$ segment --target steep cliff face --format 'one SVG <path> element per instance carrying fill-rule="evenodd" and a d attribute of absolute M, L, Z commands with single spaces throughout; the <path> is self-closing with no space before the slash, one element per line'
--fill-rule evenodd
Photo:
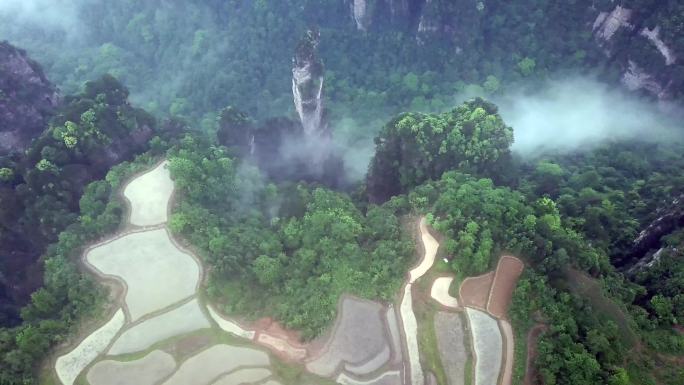
<path fill-rule="evenodd" d="M 29 299 L 32 292 L 40 287 L 42 278 L 40 257 L 48 245 L 55 242 L 62 231 L 77 220 L 80 207 L 80 200 L 86 186 L 92 181 L 103 178 L 111 167 L 147 150 L 149 141 L 156 131 L 156 120 L 145 112 L 130 105 L 128 101 L 128 90 L 110 76 L 105 76 L 97 81 L 86 83 L 84 93 L 66 97 L 43 132 L 27 145 L 26 151 L 19 154 L 0 158 L 0 168 L 9 169 L 13 177 L 0 179 L 0 326 L 12 325 L 19 321 L 18 311 Z M 164 135 L 174 131 L 172 126 L 164 128 Z M 28 76 L 28 81 L 45 80 Z M 40 108 L 27 105 L 29 112 Z"/>
<path fill-rule="evenodd" d="M 485 57 L 495 61 L 506 62 L 498 55 L 529 56 L 545 62 L 546 69 L 552 71 L 566 63 L 593 69 L 605 69 L 607 78 L 619 81 L 629 90 L 647 93 L 661 100 L 680 98 L 684 96 L 684 42 L 681 38 L 684 9 L 684 3 L 676 2 L 641 0 L 619 0 L 598 2 L 589 0 L 578 0 L 570 5 L 560 0 L 552 0 L 534 9 L 528 4 L 499 0 L 350 0 L 350 14 L 358 29 L 373 34 L 402 31 L 409 33 L 421 44 L 438 41 L 453 55 L 463 54 L 468 57 Z"/>
<path fill-rule="evenodd" d="M 319 135 L 327 130 L 326 124 L 324 120 L 323 91 L 324 84 L 323 69 L 323 64 L 316 54 L 316 50 L 319 43 L 320 35 L 319 31 L 309 29 L 298 45 L 293 59 L 292 80 L 292 90 L 295 106 L 301 121 L 306 136 L 312 136 Z"/>
<path fill-rule="evenodd" d="M 684 194 L 674 199 L 669 207 L 660 210 L 656 219 L 651 222 L 638 236 L 633 242 L 632 247 L 623 260 L 618 262 L 627 269 L 629 273 L 635 273 L 642 269 L 650 267 L 654 261 L 657 261 L 662 250 L 661 239 L 674 231 L 678 228 L 684 227 Z M 657 249 L 658 251 L 654 253 L 648 253 Z"/>
<path fill-rule="evenodd" d="M 646 6 L 630 8 L 620 2 L 611 9 L 600 11 L 593 23 L 593 33 L 597 43 L 603 50 L 607 59 L 621 70 L 621 82 L 629 90 L 646 92 L 661 100 L 666 100 L 680 95 L 683 82 L 684 68 L 678 59 L 679 53 L 684 46 L 677 45 L 679 39 L 673 40 L 672 37 L 678 34 L 679 27 L 671 23 L 672 12 L 677 12 L 676 6 L 663 2 Z"/>
<path fill-rule="evenodd" d="M 20 152 L 26 149 L 29 142 L 40 134 L 47 127 L 47 122 L 53 111 L 59 105 L 60 99 L 54 86 L 48 81 L 39 65 L 28 57 L 24 51 L 18 49 L 6 42 L 0 42 L 0 155 L 5 155 L 13 151 Z"/>
<path fill-rule="evenodd" d="M 352 0 L 350 4 L 353 17 L 358 30 L 366 31 L 369 25 L 370 21 L 368 9 L 368 5 L 367 0 Z"/>

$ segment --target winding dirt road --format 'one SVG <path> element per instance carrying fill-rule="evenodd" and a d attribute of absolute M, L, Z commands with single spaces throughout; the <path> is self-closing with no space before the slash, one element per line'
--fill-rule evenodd
<path fill-rule="evenodd" d="M 417 332 L 417 321 L 413 310 L 412 285 L 430 269 L 434 263 L 439 245 L 437 241 L 430 233 L 427 226 L 426 218 L 422 217 L 419 225 L 424 254 L 419 264 L 409 272 L 408 281 L 404 287 L 403 295 L 400 306 L 400 317 L 404 333 L 409 362 L 409 370 L 410 376 L 404 376 L 411 379 L 410 385 L 424 385 L 425 381 L 425 377 L 420 362 L 419 350 Z"/>

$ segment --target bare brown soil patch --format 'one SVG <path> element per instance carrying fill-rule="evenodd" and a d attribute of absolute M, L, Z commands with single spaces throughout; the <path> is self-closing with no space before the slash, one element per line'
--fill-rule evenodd
<path fill-rule="evenodd" d="M 302 362 L 307 355 L 307 350 L 306 345 L 300 342 L 301 338 L 300 333 L 295 331 L 286 329 L 277 322 L 271 318 L 263 318 L 256 321 L 253 327 L 256 331 L 255 341 L 260 344 L 268 348 L 275 354 L 282 359 L 287 361 Z"/>
<path fill-rule="evenodd" d="M 492 286 L 490 297 L 487 306 L 487 311 L 491 314 L 498 318 L 503 319 L 507 317 L 507 312 L 512 298 L 513 292 L 524 267 L 524 263 L 517 258 L 509 256 L 504 256 L 499 259 Z"/>
<path fill-rule="evenodd" d="M 486 309 L 490 291 L 494 277 L 494 272 L 490 272 L 479 276 L 466 278 L 462 283 L 459 290 L 459 294 L 461 305 L 484 310 Z"/>
<path fill-rule="evenodd" d="M 538 374 L 537 373 L 535 362 L 537 355 L 537 346 L 540 335 L 547 329 L 546 325 L 540 324 L 536 324 L 529 332 L 527 336 L 527 349 L 526 367 L 523 385 L 534 385 L 539 383 L 537 379 Z"/>

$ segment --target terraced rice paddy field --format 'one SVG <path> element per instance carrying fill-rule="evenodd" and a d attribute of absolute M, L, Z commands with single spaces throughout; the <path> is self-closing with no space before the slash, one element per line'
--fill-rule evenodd
<path fill-rule="evenodd" d="M 466 371 L 472 369 L 466 365 L 469 361 L 470 352 L 467 348 L 468 341 L 465 339 L 470 337 L 466 334 L 465 325 L 465 321 L 460 313 L 442 312 L 437 312 L 434 319 L 437 343 L 445 373 L 447 377 L 448 385 L 465 385 Z"/>
<path fill-rule="evenodd" d="M 107 322 L 82 340 L 78 345 L 56 359 L 54 367 L 57 378 L 65 385 L 79 384 L 102 385 L 134 384 L 139 385 L 194 385 L 260 383 L 283 384 L 279 374 L 284 364 L 278 363 L 268 350 L 253 343 L 257 333 L 222 317 L 212 308 L 208 309 L 198 296 L 202 272 L 200 261 L 190 253 L 180 248 L 170 235 L 166 227 L 168 207 L 173 193 L 173 186 L 166 163 L 162 162 L 150 171 L 133 179 L 124 189 L 123 194 L 130 206 L 129 223 L 121 233 L 104 242 L 94 245 L 84 253 L 83 261 L 100 279 L 114 282 L 122 287 L 119 308 Z M 313 376 L 305 375 L 297 379 L 298 383 L 323 384 Z"/>
<path fill-rule="evenodd" d="M 340 301 L 337 321 L 324 336 L 308 344 L 300 343 L 297 333 L 284 329 L 273 320 L 265 319 L 252 324 L 241 324 L 222 315 L 198 295 L 203 275 L 202 264 L 193 254 L 179 247 L 166 228 L 168 207 L 173 196 L 173 188 L 166 162 L 162 162 L 151 170 L 132 179 L 122 191 L 130 209 L 127 226 L 112 238 L 89 248 L 83 255 L 83 263 L 100 279 L 121 287 L 109 318 L 77 344 L 66 350 L 54 362 L 55 375 L 63 385 L 234 385 L 247 384 L 270 385 L 323 385 L 335 383 L 353 385 L 471 385 L 468 381 L 474 373 L 474 385 L 494 385 L 510 365 L 510 328 L 505 321 L 508 302 L 523 265 L 513 258 L 500 261 L 496 271 L 480 277 L 465 279 L 459 289 L 459 299 L 448 294 L 455 278 L 430 275 L 440 243 L 431 235 L 424 217 L 417 226 L 422 248 L 420 262 L 406 275 L 406 282 L 396 304 L 386 304 L 345 296 Z M 437 345 L 435 349 L 444 368 L 446 383 L 425 370 L 418 341 L 418 321 L 414 312 L 415 301 L 434 301 L 433 308 L 439 310 L 429 318 Z M 415 283 L 422 278 L 430 280 L 428 292 L 414 298 Z"/>
<path fill-rule="evenodd" d="M 498 379 L 502 362 L 503 344 L 501 333 L 496 320 L 484 312 L 475 309 L 467 308 L 467 313 L 472 332 L 473 349 L 476 356 L 475 375 L 475 385 L 497 385 Z"/>

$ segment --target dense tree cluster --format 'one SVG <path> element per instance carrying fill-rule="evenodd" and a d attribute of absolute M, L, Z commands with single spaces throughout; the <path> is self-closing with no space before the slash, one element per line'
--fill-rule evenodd
<path fill-rule="evenodd" d="M 437 179 L 447 170 L 456 169 L 477 175 L 502 176 L 504 165 L 510 162 L 510 146 L 513 141 L 513 132 L 511 127 L 507 127 L 497 112 L 497 106 L 478 98 L 461 105 L 449 112 L 437 115 L 432 114 L 410 113 L 401 114 L 390 121 L 383 129 L 375 141 L 376 151 L 370 165 L 367 180 L 368 195 L 372 201 L 384 201 L 397 194 L 403 193 L 425 181 Z"/>
<path fill-rule="evenodd" d="M 33 141 L 26 153 L 0 158 L 0 251 L 7 257 L 0 269 L 1 284 L 0 301 L 9 303 L 0 316 L 0 326 L 16 321 L 17 315 L 13 306 L 26 301 L 27 293 L 8 291 L 11 285 L 30 291 L 39 286 L 40 280 L 29 266 L 35 262 L 48 244 L 56 242 L 61 232 L 78 219 L 79 201 L 86 185 L 90 182 L 103 177 L 113 165 L 129 159 L 148 148 L 148 142 L 155 132 L 156 123 L 153 117 L 142 110 L 132 107 L 127 100 L 128 90 L 109 75 L 98 80 L 87 83 L 82 93 L 65 98 L 63 106 L 57 111 L 50 124 L 40 136 Z"/>
<path fill-rule="evenodd" d="M 497 187 L 488 179 L 475 179 L 468 175 L 451 171 L 445 173 L 439 181 L 421 185 L 408 195 L 408 200 L 417 208 L 430 212 L 435 229 L 446 236 L 445 249 L 453 258 L 452 263 L 455 271 L 468 276 L 481 274 L 493 266 L 498 256 L 505 252 L 522 255 L 547 274 L 557 273 L 570 263 L 588 271 L 599 271 L 607 269 L 608 261 L 604 254 L 588 245 L 579 234 L 564 224 L 555 202 L 544 197 L 530 203 L 522 194 L 504 187 Z"/>
<path fill-rule="evenodd" d="M 635 10 L 635 28 L 660 26 L 660 37 L 680 58 L 684 48 L 681 36 L 681 4 L 671 1 L 640 0 L 606 1 L 553 1 L 529 0 L 512 2 L 503 0 L 474 1 L 466 0 L 400 1 L 367 1 L 369 30 L 358 32 L 348 2 L 335 0 L 318 1 L 298 0 L 272 2 L 247 0 L 151 3 L 129 0 L 113 2 L 81 2 L 72 21 L 79 27 L 55 34 L 52 24 L 29 25 L 2 19 L 0 34 L 28 50 L 45 65 L 51 78 L 69 92 L 75 92 L 84 81 L 110 72 L 129 86 L 150 112 L 189 116 L 210 127 L 219 108 L 232 104 L 259 119 L 291 111 L 291 50 L 306 27 L 319 24 L 321 35 L 320 55 L 326 66 L 326 88 L 335 120 L 347 117 L 363 127 L 377 120 L 379 111 L 387 116 L 403 111 L 442 111 L 452 105 L 455 92 L 476 90 L 496 93 L 512 82 L 540 76 L 563 69 L 599 69 L 616 80 L 625 69 L 620 65 L 631 59 L 649 73 L 672 78 L 674 96 L 681 95 L 684 67 L 680 62 L 667 66 L 655 45 L 628 28 L 619 29 L 609 50 L 618 60 L 608 58 L 592 34 L 592 25 L 599 12 L 610 12 L 618 5 Z"/>
<path fill-rule="evenodd" d="M 684 264 L 678 256 L 681 232 L 671 235 L 654 246 L 663 248 L 654 262 L 648 266 L 637 267 L 636 273 L 623 274 L 639 262 L 626 257 L 639 231 L 661 214 L 656 208 L 670 208 L 672 200 L 683 192 L 681 144 L 617 143 L 607 144 L 580 154 L 548 156 L 522 165 L 516 187 L 530 199 L 549 198 L 555 201 L 563 223 L 601 255 L 607 255 L 620 272 L 607 263 L 600 271 L 591 271 L 597 286 L 589 293 L 577 290 L 577 274 L 536 274 L 521 282 L 515 296 L 513 320 L 520 326 L 530 322 L 530 316 L 537 308 L 550 328 L 541 341 L 538 366 L 545 383 L 569 384 L 582 383 L 630 384 L 634 383 L 653 384 L 658 383 L 681 384 L 684 374 L 676 365 L 655 353 L 679 355 L 684 354 L 684 337 L 673 329 L 681 324 L 681 270 Z M 633 337 L 625 337 L 635 333 L 650 350 L 635 348 Z M 571 260 L 579 254 L 569 253 Z"/>
<path fill-rule="evenodd" d="M 497 257 L 504 253 L 514 253 L 527 261 L 528 272 L 516 292 L 512 315 L 519 339 L 525 339 L 524 333 L 536 319 L 546 324 L 548 328 L 540 343 L 537 364 L 543 382 L 549 384 L 578 384 L 681 383 L 682 370 L 655 352 L 677 355 L 684 354 L 684 337 L 677 331 L 681 324 L 681 251 L 681 232 L 663 240 L 654 263 L 637 271 L 636 275 L 622 273 L 637 262 L 626 257 L 638 232 L 662 213 L 656 208 L 668 208 L 683 191 L 681 144 L 674 142 L 670 144 L 615 142 L 568 155 L 545 155 L 539 158 L 521 159 L 508 169 L 509 177 L 498 181 L 499 187 L 491 179 L 477 179 L 482 173 L 457 160 L 468 150 L 455 151 L 441 169 L 436 167 L 444 141 L 439 135 L 426 135 L 421 129 L 406 134 L 407 140 L 394 146 L 395 152 L 388 151 L 386 132 L 401 132 L 398 122 L 406 116 L 422 123 L 432 117 L 424 115 L 405 114 L 389 122 L 378 138 L 378 150 L 371 164 L 367 189 L 372 192 L 373 175 L 389 176 L 384 183 L 407 193 L 392 199 L 394 205 L 427 213 L 436 230 L 445 236 L 445 250 L 451 258 L 451 267 L 460 277 L 479 274 L 493 268 Z M 374 172 L 379 163 L 387 166 L 388 173 Z M 433 122 L 427 132 L 441 132 Z M 642 339 L 648 348 L 635 351 Z M 481 140 L 490 143 L 486 134 Z"/>
<path fill-rule="evenodd" d="M 75 218 L 59 234 L 58 240 L 47 248 L 47 252 L 42 256 L 43 268 L 43 286 L 32 293 L 29 304 L 21 310 L 21 324 L 16 327 L 0 327 L 0 384 L 37 384 L 36 372 L 39 366 L 55 346 L 72 340 L 76 330 L 82 320 L 101 315 L 102 305 L 106 295 L 104 288 L 96 283 L 91 276 L 80 271 L 77 264 L 80 255 L 88 244 L 116 230 L 120 224 L 125 211 L 124 204 L 117 195 L 122 185 L 130 176 L 151 166 L 158 159 L 148 153 L 132 162 L 124 162 L 114 167 L 106 174 L 106 178 L 88 184 L 78 202 L 78 210 L 73 214 Z"/>
<path fill-rule="evenodd" d="M 626 254 L 636 236 L 673 197 L 684 193 L 682 146 L 613 143 L 581 154 L 553 155 L 511 162 L 512 133 L 491 103 L 476 99 L 443 114 L 452 105 L 455 93 L 497 94 L 515 82 L 538 78 L 561 69 L 598 69 L 610 79 L 618 80 L 630 60 L 659 80 L 669 80 L 668 96 L 681 98 L 684 87 L 684 62 L 666 64 L 660 51 L 639 31 L 659 27 L 659 35 L 677 57 L 684 57 L 682 3 L 656 0 L 590 1 L 497 0 L 367 1 L 366 31 L 358 31 L 346 0 L 151 2 L 124 0 L 113 2 L 82 2 L 78 36 L 0 19 L 0 34 L 29 49 L 66 92 L 77 92 L 84 81 L 110 73 L 132 87 L 134 96 L 151 112 L 190 118 L 206 131 L 217 132 L 218 144 L 201 133 L 186 137 L 168 153 L 179 196 L 170 227 L 199 249 L 210 269 L 209 295 L 230 312 L 250 317 L 273 316 L 312 338 L 334 319 L 337 300 L 343 292 L 390 301 L 413 254 L 400 223 L 404 213 L 428 213 L 435 228 L 443 234 L 453 270 L 461 276 L 485 272 L 501 252 L 513 252 L 525 259 L 529 268 L 516 293 L 512 316 L 517 331 L 530 324 L 534 315 L 549 327 L 539 346 L 538 366 L 545 384 L 681 384 L 684 374 L 656 353 L 682 355 L 684 344 L 680 331 L 683 320 L 681 231 L 659 241 L 659 256 L 652 265 L 633 274 L 622 274 L 635 263 Z M 110 76 L 87 84 L 83 93 L 66 98 L 64 108 L 24 156 L 0 160 L 0 252 L 9 256 L 0 267 L 1 289 L 8 288 L 10 278 L 29 282 L 36 274 L 9 275 L 7 271 L 21 271 L 52 243 L 44 257 L 45 282 L 20 314 L 13 307 L 0 308 L 0 323 L 23 322 L 17 327 L 0 329 L 0 383 L 31 383 L 35 367 L 51 346 L 64 341 L 80 319 L 97 314 L 101 289 L 79 273 L 72 261 L 83 244 L 115 229 L 124 209 L 113 197 L 123 178 L 151 161 L 150 157 L 109 170 L 111 166 L 147 149 L 161 155 L 169 143 L 152 135 L 158 132 L 152 116 L 128 104 L 128 91 Z M 281 162 L 281 140 L 300 128 L 290 119 L 270 116 L 292 114 L 290 51 L 308 25 L 320 25 L 319 55 L 325 65 L 326 92 L 336 133 L 353 141 L 374 136 L 386 117 L 406 110 L 421 111 L 397 115 L 381 130 L 365 188 L 375 206 L 358 194 L 353 197 L 312 184 L 296 183 L 307 165 Z M 591 31 L 598 12 L 609 12 L 619 5 L 633 10 L 633 28 L 619 28 L 610 44 L 601 45 Z M 572 283 L 579 275 L 597 284 L 597 300 L 581 294 Z M 601 302 L 613 304 L 626 321 L 602 319 Z M 645 343 L 636 351 L 622 336 L 634 333 Z M 254 148 L 261 148 L 260 170 L 246 159 Z M 184 130 L 176 120 L 163 128 Z"/>
<path fill-rule="evenodd" d="M 287 183 L 278 186 L 265 182 L 259 171 L 245 162 L 230 157 L 230 153 L 224 147 L 208 147 L 200 139 L 187 136 L 170 156 L 170 168 L 178 190 L 179 203 L 171 219 L 171 227 L 198 247 L 211 269 L 208 291 L 227 311 L 251 317 L 273 315 L 287 326 L 300 330 L 307 339 L 318 335 L 335 317 L 338 299 L 344 292 L 370 298 L 390 300 L 398 288 L 413 253 L 412 244 L 402 237 L 399 218 L 389 206 L 372 206 L 364 215 L 348 196 L 312 185 Z"/>

